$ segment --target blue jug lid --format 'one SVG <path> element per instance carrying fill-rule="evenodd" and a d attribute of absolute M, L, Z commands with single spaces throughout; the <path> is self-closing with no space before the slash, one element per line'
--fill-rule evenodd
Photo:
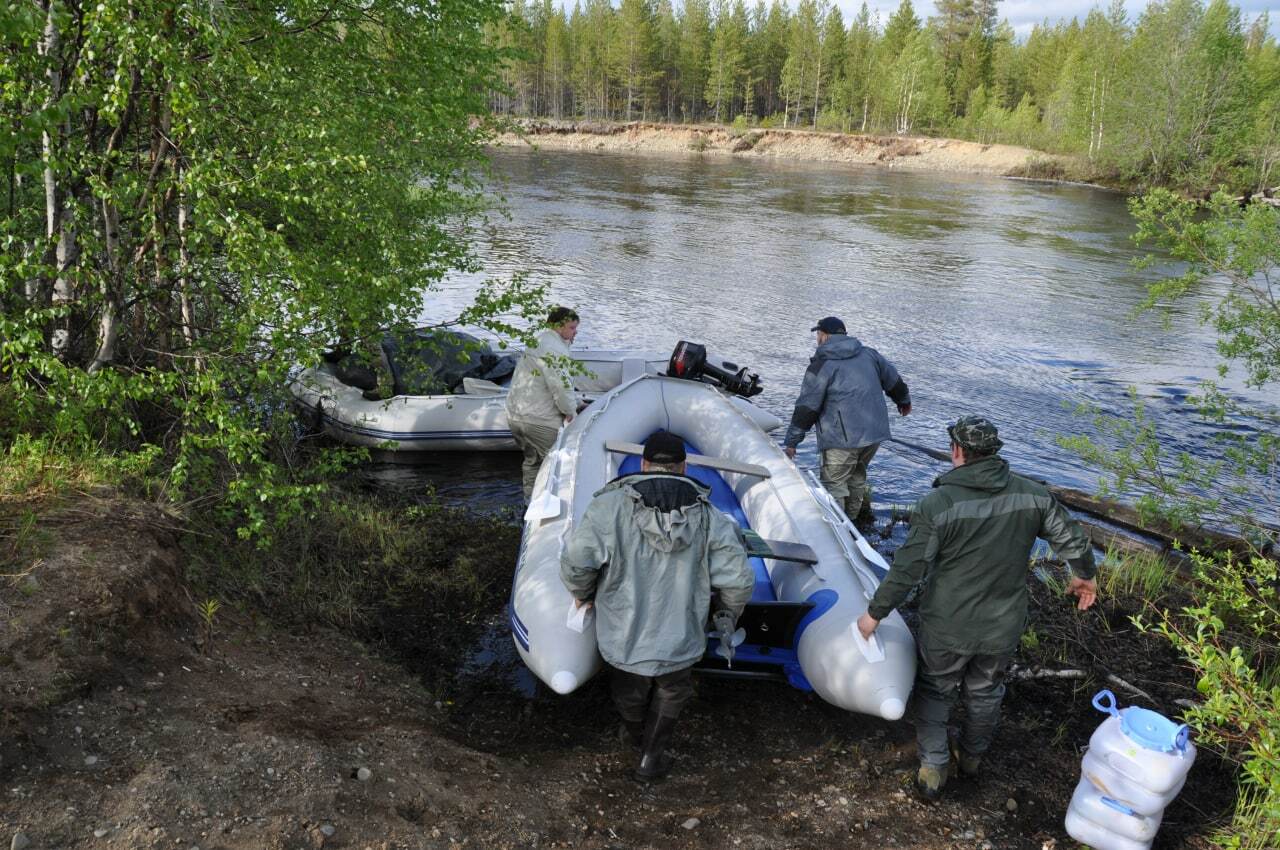
<path fill-rule="evenodd" d="M 1135 707 L 1130 707 L 1120 711 L 1121 729 L 1125 735 L 1147 749 L 1168 753 L 1185 750 L 1189 730 L 1185 724 L 1177 724 L 1154 711 Z"/>
<path fill-rule="evenodd" d="M 1189 736 L 1189 728 L 1184 724 L 1176 724 L 1155 711 L 1134 707 L 1119 709 L 1114 693 L 1106 689 L 1098 692 L 1093 699 L 1093 705 L 1099 710 L 1119 718 L 1122 732 L 1129 738 L 1147 749 L 1168 753 L 1185 751 Z"/>

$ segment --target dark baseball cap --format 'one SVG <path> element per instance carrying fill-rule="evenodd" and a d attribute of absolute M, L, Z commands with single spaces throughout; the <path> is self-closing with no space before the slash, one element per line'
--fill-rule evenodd
<path fill-rule="evenodd" d="M 644 443 L 643 459 L 647 462 L 667 465 L 686 462 L 686 452 L 684 441 L 679 437 L 669 432 L 661 431 L 650 436 Z"/>
<path fill-rule="evenodd" d="M 985 453 L 992 453 L 998 451 L 1004 443 L 998 438 L 998 429 L 988 418 L 975 415 L 965 415 L 947 428 L 948 433 L 953 441 L 963 449 Z"/>
<path fill-rule="evenodd" d="M 847 334 L 846 327 L 842 320 L 833 316 L 822 318 L 810 331 L 821 331 L 830 334 Z"/>

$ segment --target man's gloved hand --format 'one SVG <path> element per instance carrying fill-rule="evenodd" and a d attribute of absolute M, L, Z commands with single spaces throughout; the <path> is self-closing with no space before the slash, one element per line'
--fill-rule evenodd
<path fill-rule="evenodd" d="M 733 638 L 736 620 L 729 611 L 722 610 L 716 612 L 713 617 L 713 623 L 719 638 L 721 655 L 731 667 L 734 650 Z"/>

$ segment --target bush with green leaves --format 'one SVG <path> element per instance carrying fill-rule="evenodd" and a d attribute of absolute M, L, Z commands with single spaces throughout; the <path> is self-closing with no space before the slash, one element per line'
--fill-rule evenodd
<path fill-rule="evenodd" d="M 1211 443 L 1169 457 L 1156 418 L 1137 401 L 1132 418 L 1094 414 L 1104 441 L 1075 436 L 1062 441 L 1104 472 L 1104 488 L 1114 493 L 1142 492 L 1139 509 L 1176 527 L 1193 528 L 1206 523 L 1228 524 L 1252 547 L 1250 556 L 1195 551 L 1194 603 L 1177 610 L 1158 610 L 1139 625 L 1157 630 L 1175 645 L 1195 668 L 1204 700 L 1185 714 L 1203 743 L 1218 747 L 1241 764 L 1241 787 L 1233 825 L 1218 838 L 1225 847 L 1261 849 L 1280 845 L 1280 574 L 1276 559 L 1280 522 L 1275 484 L 1280 477 L 1280 412 L 1274 407 L 1245 405 L 1211 380 L 1193 400 L 1208 420 L 1235 428 L 1221 428 Z M 1280 385 L 1280 209 L 1261 201 L 1245 204 L 1220 192 L 1203 205 L 1160 189 L 1130 203 L 1138 228 L 1135 239 L 1184 264 L 1181 274 L 1151 284 L 1145 308 L 1156 309 L 1214 284 L 1223 294 L 1203 307 L 1199 319 L 1217 330 L 1220 380 L 1239 372 L 1248 388 L 1265 389 Z M 1156 260 L 1149 255 L 1139 263 L 1149 268 Z"/>
<path fill-rule="evenodd" d="M 324 347 L 417 321 L 429 290 L 451 269 L 476 270 L 466 235 L 482 204 L 483 145 L 492 132 L 485 101 L 503 54 L 484 34 L 504 14 L 500 0 L 443 0 L 425 6 L 380 0 L 357 4 L 277 3 L 76 4 L 51 1 L 1 5 L 0 159 L 7 171 L 0 239 L 0 380 L 6 387 L 6 434 L 38 433 L 74 452 L 159 452 L 162 479 L 175 498 L 220 489 L 246 512 L 246 530 L 262 530 L 262 501 L 307 499 L 309 491 L 281 466 L 271 445 L 288 436 L 283 389 L 294 364 L 311 362 Z M 537 290 L 518 281 L 483 286 L 467 320 L 505 328 L 500 315 L 533 309 Z"/>

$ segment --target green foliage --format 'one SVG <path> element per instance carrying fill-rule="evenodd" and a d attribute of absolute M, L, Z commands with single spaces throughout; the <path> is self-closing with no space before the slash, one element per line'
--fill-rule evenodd
<path fill-rule="evenodd" d="M 212 648 L 214 624 L 221 605 L 217 599 L 209 598 L 198 604 L 197 609 L 201 622 L 203 637 L 202 645 L 205 654 L 209 654 Z"/>
<path fill-rule="evenodd" d="M 1130 203 L 1130 209 L 1139 227 L 1134 241 L 1155 246 L 1186 265 L 1182 274 L 1151 286 L 1146 307 L 1170 302 L 1196 291 L 1210 278 L 1223 278 L 1229 287 L 1225 297 L 1202 313 L 1202 320 L 1210 323 L 1218 333 L 1218 351 L 1223 360 L 1218 372 L 1225 377 L 1229 362 L 1244 366 L 1246 383 L 1256 388 L 1280 380 L 1280 312 L 1277 273 L 1280 269 L 1280 209 L 1258 201 L 1244 206 L 1220 191 L 1204 206 L 1164 191 L 1155 191 Z M 1139 265 L 1149 267 L 1157 261 L 1149 255 Z"/>
<path fill-rule="evenodd" d="M 1081 434 L 1058 437 L 1057 443 L 1080 457 L 1085 463 L 1106 473 L 1099 485 L 1100 494 L 1105 498 L 1122 500 L 1131 498 L 1144 522 L 1152 524 L 1163 521 L 1175 529 L 1198 526 L 1222 507 L 1221 499 L 1203 494 L 1222 472 L 1222 464 L 1200 462 L 1190 451 L 1182 451 L 1169 458 L 1156 420 L 1152 417 L 1132 386 L 1129 390 L 1132 412 L 1128 416 L 1111 414 L 1089 404 L 1076 407 L 1077 415 L 1090 416 L 1095 432 L 1103 436 L 1103 441 Z"/>
<path fill-rule="evenodd" d="M 1223 847 L 1263 850 L 1280 842 L 1280 654 L 1275 643 L 1280 632 L 1280 567 L 1275 560 L 1257 558 L 1241 561 L 1196 555 L 1197 601 L 1177 612 L 1159 611 L 1154 622 L 1139 624 L 1164 636 L 1188 658 L 1199 675 L 1198 688 L 1205 699 L 1188 710 L 1184 719 L 1195 727 L 1200 744 L 1218 747 L 1242 764 L 1242 790 L 1232 828 L 1219 837 Z"/>
<path fill-rule="evenodd" d="M 482 119 L 504 50 L 482 37 L 503 13 L 498 0 L 446 0 L 426 8 L 385 1 L 330 8 L 292 1 L 272 6 L 69 4 L 54 0 L 43 14 L 27 4 L 0 6 L 0 33 L 7 57 L 0 75 L 0 160 L 8 164 L 8 215 L 0 220 L 0 366 L 9 434 L 29 434 L 73 458 L 95 450 L 157 473 L 165 496 L 176 501 L 214 491 L 229 495 L 248 535 L 266 531 L 263 505 L 276 499 L 300 504 L 314 494 L 313 485 L 294 482 L 277 448 L 291 442 L 284 389 L 291 367 L 313 361 L 324 347 L 416 321 L 427 293 L 450 269 L 476 269 L 465 243 L 466 221 L 482 207 L 477 178 L 492 124 Z M 540 293 L 520 281 L 488 286 L 467 319 L 484 325 L 500 310 L 529 311 Z"/>
<path fill-rule="evenodd" d="M 1162 556 L 1156 553 L 1118 552 L 1107 550 L 1100 564 L 1097 578 L 1099 585 L 1099 595 L 1105 598 L 1118 598 L 1145 601 L 1165 598 L 1165 592 L 1174 578 L 1175 568 Z"/>

